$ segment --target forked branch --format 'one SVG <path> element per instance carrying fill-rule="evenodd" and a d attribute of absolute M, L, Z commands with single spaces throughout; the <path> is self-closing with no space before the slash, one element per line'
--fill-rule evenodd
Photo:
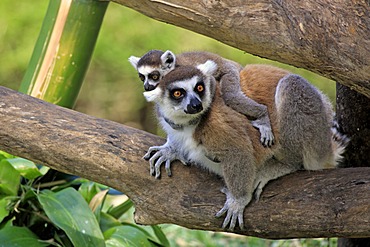
<path fill-rule="evenodd" d="M 219 178 L 195 167 L 185 167 L 177 163 L 173 164 L 173 177 L 164 177 L 159 181 L 150 176 L 148 163 L 141 158 L 149 146 L 161 144 L 165 141 L 154 135 L 106 120 L 93 117 L 53 105 L 29 96 L 21 94 L 0 86 L 0 149 L 45 165 L 57 170 L 86 178 L 112 187 L 127 194 L 136 205 L 136 222 L 145 224 L 172 223 L 195 229 L 221 231 L 222 219 L 217 219 L 213 216 L 223 205 L 225 199 L 220 190 L 224 184 Z M 332 237 L 370 237 L 370 199 L 368 195 L 370 190 L 370 168 L 358 168 L 329 170 L 317 172 L 298 172 L 284 177 L 268 184 L 259 202 L 254 202 L 246 208 L 244 216 L 246 229 L 242 234 L 267 238 Z"/>

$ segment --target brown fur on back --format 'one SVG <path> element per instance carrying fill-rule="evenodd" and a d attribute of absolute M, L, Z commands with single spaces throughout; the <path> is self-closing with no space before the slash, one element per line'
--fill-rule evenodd
<path fill-rule="evenodd" d="M 231 155 L 254 154 L 256 164 L 258 165 L 263 163 L 267 158 L 272 156 L 272 149 L 263 147 L 260 142 L 260 135 L 257 129 L 253 127 L 248 119 L 243 115 L 226 106 L 222 99 L 218 87 L 217 89 L 214 102 L 213 102 L 209 111 L 197 129 L 195 138 L 209 150 L 209 156 L 217 160 L 221 158 L 227 158 L 227 155 Z M 213 138 L 217 135 L 217 139 Z"/>
<path fill-rule="evenodd" d="M 249 120 L 243 115 L 226 106 L 220 95 L 219 86 L 217 88 L 215 99 L 206 117 L 208 119 L 202 122 L 198 129 L 196 138 L 204 145 L 216 155 L 216 160 L 219 153 L 224 153 L 223 150 L 238 150 L 238 152 L 253 153 L 256 158 L 256 163 L 260 164 L 273 155 L 273 150 L 279 147 L 277 143 L 270 148 L 266 148 L 261 145 L 259 131 L 254 128 Z M 278 142 L 278 129 L 275 105 L 275 92 L 278 81 L 290 72 L 272 66 L 264 65 L 247 65 L 240 73 L 240 82 L 242 90 L 247 96 L 259 103 L 267 105 L 276 141 Z M 218 135 L 218 140 L 213 137 Z M 221 142 L 224 146 L 220 147 Z"/>
<path fill-rule="evenodd" d="M 275 104 L 274 99 L 275 95 L 275 91 L 279 80 L 289 73 L 288 71 L 282 69 L 267 65 L 247 65 L 240 73 L 240 81 L 241 87 L 243 92 L 251 98 L 261 104 L 265 104 L 269 107 L 273 107 Z"/>
<path fill-rule="evenodd" d="M 272 129 L 276 139 L 278 139 L 278 126 L 275 105 L 275 94 L 277 85 L 281 79 L 289 73 L 288 71 L 275 67 L 267 65 L 262 65 L 255 64 L 251 65 L 247 65 L 240 73 L 240 84 L 243 92 L 249 97 L 259 103 L 267 106 L 271 123 Z"/>

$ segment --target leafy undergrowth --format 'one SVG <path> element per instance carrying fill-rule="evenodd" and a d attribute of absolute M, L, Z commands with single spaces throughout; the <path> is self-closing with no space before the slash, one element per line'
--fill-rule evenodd
<path fill-rule="evenodd" d="M 169 242 L 159 226 L 153 226 L 144 228 L 128 222 L 126 216 L 133 204 L 128 198 L 104 186 L 76 177 L 58 173 L 43 166 L 37 165 L 30 161 L 10 155 L 0 151 L 0 246 L 8 247 L 17 246 L 37 247 L 42 246 L 80 247 L 121 246 L 169 246 Z M 108 195 L 110 191 L 114 195 Z"/>

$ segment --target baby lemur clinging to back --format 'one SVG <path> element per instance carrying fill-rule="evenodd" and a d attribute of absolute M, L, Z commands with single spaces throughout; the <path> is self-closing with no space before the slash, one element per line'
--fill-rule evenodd
<path fill-rule="evenodd" d="M 222 97 L 227 105 L 242 114 L 252 119 L 252 123 L 254 127 L 258 128 L 261 134 L 260 140 L 264 146 L 272 146 L 274 139 L 266 106 L 258 103 L 248 97 L 241 91 L 239 79 L 239 73 L 242 68 L 242 66 L 233 61 L 225 59 L 215 54 L 204 52 L 189 52 L 180 54 L 176 56 L 170 51 L 165 52 L 157 50 L 151 50 L 140 58 L 131 56 L 129 60 L 133 67 L 138 71 L 140 79 L 143 81 L 145 90 L 150 91 L 155 89 L 162 78 L 171 71 L 178 65 L 190 65 L 195 66 L 204 63 L 209 59 L 216 63 L 217 67 L 213 75 L 220 84 L 220 89 Z"/>
<path fill-rule="evenodd" d="M 245 208 L 251 200 L 254 191 L 257 200 L 261 194 L 264 187 L 269 181 L 300 169 L 315 170 L 335 167 L 344 149 L 344 144 L 332 138 L 333 134 L 331 130 L 333 115 L 331 105 L 327 98 L 314 87 L 301 77 L 280 69 L 269 66 L 259 65 L 248 65 L 241 72 L 241 86 L 244 93 L 259 102 L 268 106 L 273 130 L 275 134 L 275 145 L 270 148 L 265 148 L 260 144 L 258 132 L 243 115 L 226 106 L 220 94 L 220 87 L 212 76 L 218 67 L 213 61 L 209 61 L 196 67 L 190 66 L 179 66 L 165 76 L 155 89 L 144 93 L 147 100 L 156 103 L 158 118 L 171 141 L 162 146 L 151 148 L 144 157 L 150 161 L 150 168 L 152 175 L 159 176 L 161 164 L 165 163 L 167 172 L 170 172 L 170 163 L 174 157 L 181 157 L 183 162 L 191 162 L 201 166 L 223 177 L 226 187 L 223 191 L 226 195 L 226 201 L 223 207 L 215 216 L 227 215 L 222 226 L 233 229 L 238 221 L 241 229 L 244 225 L 243 214 Z"/>

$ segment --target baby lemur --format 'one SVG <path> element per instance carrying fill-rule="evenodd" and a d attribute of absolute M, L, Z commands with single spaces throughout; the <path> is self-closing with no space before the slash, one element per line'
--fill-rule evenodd
<path fill-rule="evenodd" d="M 155 89 L 162 78 L 171 71 L 178 65 L 198 65 L 210 60 L 216 63 L 217 67 L 213 75 L 220 84 L 220 89 L 222 97 L 226 104 L 238 112 L 252 119 L 252 123 L 254 127 L 258 128 L 261 134 L 260 138 L 263 146 L 271 146 L 274 140 L 274 136 L 271 129 L 271 125 L 266 106 L 258 103 L 248 97 L 241 91 L 239 79 L 239 73 L 242 68 L 242 66 L 233 61 L 225 59 L 215 54 L 204 52 L 189 52 L 180 54 L 176 56 L 170 51 L 165 52 L 157 50 L 151 50 L 140 58 L 132 56 L 128 59 L 132 65 L 138 72 L 140 78 L 143 82 L 145 91 L 150 91 Z"/>
<path fill-rule="evenodd" d="M 144 92 L 145 99 L 156 103 L 158 118 L 170 140 L 164 146 L 150 148 L 144 157 L 150 161 L 150 170 L 153 176 L 159 177 L 161 164 L 165 163 L 166 169 L 170 173 L 170 163 L 174 158 L 178 158 L 184 162 L 194 163 L 211 171 L 223 177 L 226 187 L 223 191 L 226 195 L 226 201 L 223 208 L 215 215 L 219 217 L 226 213 L 226 217 L 223 223 L 224 228 L 228 226 L 232 230 L 239 221 L 239 228 L 244 229 L 243 213 L 246 206 L 250 203 L 253 193 L 259 198 L 265 185 L 272 180 L 300 169 L 315 170 L 335 167 L 344 149 L 344 144 L 332 138 L 331 128 L 333 117 L 332 106 L 325 96 L 300 76 L 292 74 L 284 70 L 264 65 L 247 65 L 241 72 L 241 86 L 244 93 L 261 104 L 267 105 L 270 114 L 272 126 L 275 136 L 275 145 L 270 148 L 265 148 L 260 144 L 258 132 L 244 116 L 226 105 L 221 95 L 219 86 L 213 76 L 218 66 L 212 61 L 208 61 L 195 67 L 191 66 L 179 66 L 164 76 L 155 90 Z"/>

